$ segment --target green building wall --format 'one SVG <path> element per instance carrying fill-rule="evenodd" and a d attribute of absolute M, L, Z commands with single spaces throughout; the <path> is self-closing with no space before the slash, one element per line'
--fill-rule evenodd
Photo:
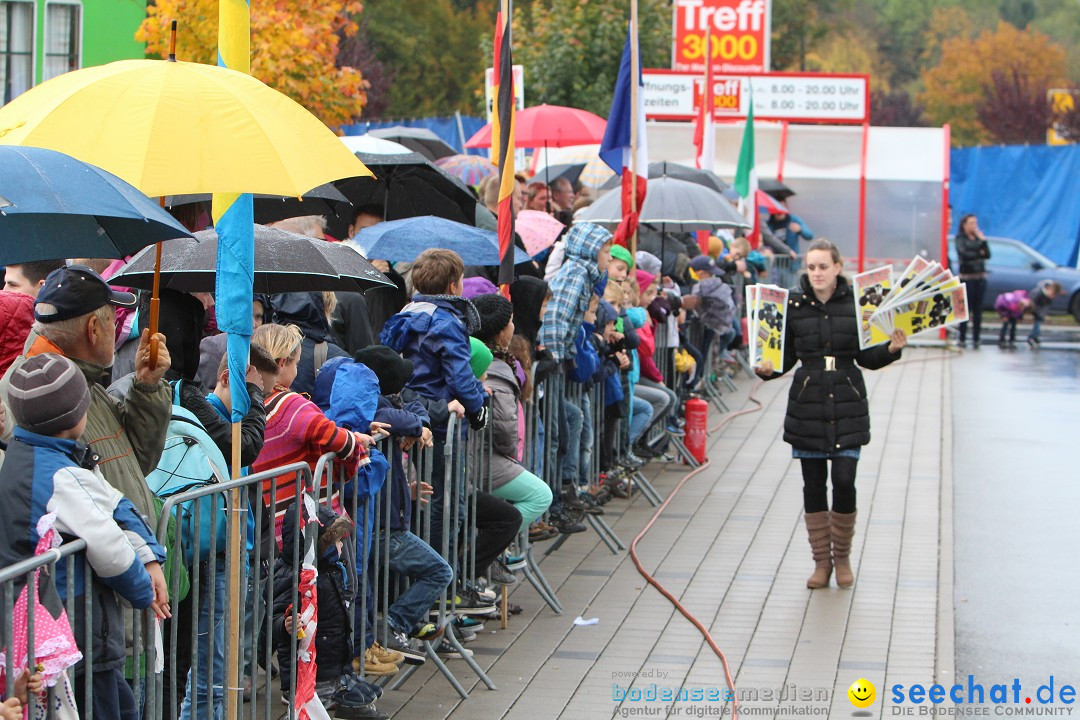
<path fill-rule="evenodd" d="M 134 40 L 135 32 L 146 15 L 146 0 L 82 0 L 82 67 L 96 66 L 117 60 L 141 58 L 145 57 L 145 45 Z M 45 25 L 46 9 L 46 0 L 36 0 L 37 10 L 37 44 L 35 63 L 35 83 L 40 83 L 43 77 Z"/>

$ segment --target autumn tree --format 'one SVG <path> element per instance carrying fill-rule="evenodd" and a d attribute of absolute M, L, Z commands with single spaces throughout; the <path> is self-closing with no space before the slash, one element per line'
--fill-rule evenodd
<path fill-rule="evenodd" d="M 976 115 L 994 144 L 1041 144 L 1045 142 L 1046 133 L 1051 121 L 1051 112 L 1047 99 L 1047 86 L 1031 79 L 1014 68 L 1010 72 L 995 70 L 992 75 L 991 83 L 984 87 L 984 98 L 976 107 Z"/>
<path fill-rule="evenodd" d="M 872 125 L 894 127 L 924 127 L 928 125 L 922 108 L 914 101 L 909 93 L 903 90 L 886 91 L 881 89 L 874 89 L 871 93 L 871 112 L 870 121 Z"/>
<path fill-rule="evenodd" d="M 332 128 L 353 122 L 360 116 L 366 102 L 365 81 L 359 69 L 338 65 L 339 41 L 357 33 L 358 26 L 351 16 L 361 13 L 362 4 L 354 0 L 321 0 L 317 2 L 285 2 L 270 0 L 251 0 L 251 71 L 253 76 L 294 99 Z M 147 6 L 147 16 L 136 33 L 136 39 L 147 44 L 147 54 L 165 57 L 168 53 L 171 20 L 178 20 L 177 59 L 212 64 L 216 63 L 218 41 L 218 4 L 216 0 L 157 0 Z"/>
<path fill-rule="evenodd" d="M 974 39 L 959 37 L 943 42 L 940 64 L 923 73 L 924 92 L 918 97 L 933 124 L 951 123 L 953 141 L 960 146 L 989 142 L 994 139 L 991 133 L 978 117 L 977 109 L 987 96 L 987 88 L 992 86 L 995 71 L 1010 77 L 1014 71 L 1031 87 L 1037 86 L 1048 87 L 1061 83 L 1065 65 L 1065 50 L 1042 34 L 1032 30 L 1021 31 L 1002 20 L 995 31 L 985 31 Z"/>
<path fill-rule="evenodd" d="M 524 66 L 526 106 L 546 103 L 582 108 L 606 117 L 609 111 L 627 34 L 628 10 L 623 2 L 586 2 L 579 0 L 536 0 L 514 15 L 514 61 Z M 668 0 L 639 0 L 639 41 L 643 67 L 671 67 L 671 8 Z M 486 46 L 490 57 L 491 35 L 489 31 Z"/>

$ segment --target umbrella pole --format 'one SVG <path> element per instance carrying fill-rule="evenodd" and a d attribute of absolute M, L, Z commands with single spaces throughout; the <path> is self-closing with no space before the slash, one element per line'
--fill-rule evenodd
<path fill-rule="evenodd" d="M 150 338 L 149 349 L 149 361 L 151 367 L 156 367 L 159 353 L 158 344 L 154 337 L 158 331 L 160 280 L 162 253 L 162 242 L 157 242 L 155 252 L 155 268 L 150 306 L 149 331 Z M 165 197 L 161 195 L 159 200 L 161 207 L 165 209 Z"/>
<path fill-rule="evenodd" d="M 226 679 L 227 686 L 226 703 L 229 713 L 226 718 L 240 718 L 239 696 L 242 691 L 240 672 L 241 666 L 240 627 L 242 614 L 241 566 L 244 562 L 241 528 L 246 526 L 245 520 L 246 510 L 242 506 L 241 489 L 235 486 L 230 492 L 230 511 L 232 515 L 229 534 L 227 555 L 229 563 L 231 598 L 237 601 L 231 604 L 229 619 L 228 656 L 226 660 Z M 232 438 L 231 457 L 232 479 L 236 480 L 241 477 L 241 423 L 235 421 L 232 425 Z M 254 627 L 252 632 L 258 631 Z"/>

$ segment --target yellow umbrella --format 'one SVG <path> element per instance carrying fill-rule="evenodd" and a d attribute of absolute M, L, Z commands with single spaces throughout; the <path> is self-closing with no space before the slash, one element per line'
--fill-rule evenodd
<path fill-rule="evenodd" d="M 246 74 L 220 67 L 194 63 L 157 60 L 126 60 L 62 74 L 22 94 L 0 110 L 0 144 L 34 145 L 59 151 L 112 172 L 151 196 L 203 193 L 258 193 L 298 197 L 315 187 L 341 178 L 373 175 L 324 124 L 295 101 Z"/>

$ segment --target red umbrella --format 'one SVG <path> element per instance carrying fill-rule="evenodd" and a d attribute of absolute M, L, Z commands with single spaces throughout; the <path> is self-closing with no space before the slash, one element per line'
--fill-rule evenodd
<path fill-rule="evenodd" d="M 772 214 L 786 214 L 790 211 L 774 198 L 759 188 L 756 192 L 756 200 L 759 209 L 763 209 Z"/>
<path fill-rule="evenodd" d="M 521 148 L 557 147 L 598 144 L 602 141 L 607 121 L 588 111 L 567 107 L 542 104 L 519 111 L 515 114 L 515 146 Z M 486 148 L 491 146 L 491 124 L 489 123 L 472 136 L 465 144 L 465 148 Z"/>

